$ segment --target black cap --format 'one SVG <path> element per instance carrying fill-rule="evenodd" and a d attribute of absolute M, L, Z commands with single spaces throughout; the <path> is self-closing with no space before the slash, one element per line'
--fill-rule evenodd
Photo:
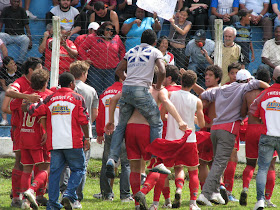
<path fill-rule="evenodd" d="M 194 36 L 193 39 L 198 40 L 202 39 L 206 39 L 206 32 L 202 29 L 200 29 L 196 31 Z"/>
<path fill-rule="evenodd" d="M 241 18 L 247 16 L 247 15 L 252 13 L 253 11 L 254 10 L 241 9 L 240 11 L 239 9 L 238 16 Z"/>

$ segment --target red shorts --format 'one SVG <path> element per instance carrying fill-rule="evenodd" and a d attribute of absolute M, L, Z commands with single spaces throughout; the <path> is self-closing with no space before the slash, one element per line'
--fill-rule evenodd
<path fill-rule="evenodd" d="M 212 142 L 210 136 L 209 134 L 209 136 L 206 140 L 202 141 L 199 139 L 198 138 L 201 138 L 197 135 L 196 134 L 197 138 L 197 142 L 198 142 L 197 147 L 199 156 L 199 160 L 200 159 L 204 161 L 208 162 L 212 161 L 213 157 L 213 147 Z M 202 135 L 201 137 L 203 137 Z M 199 143 L 200 142 L 202 143 Z"/>
<path fill-rule="evenodd" d="M 10 129 L 11 137 L 11 138 L 13 142 L 13 151 L 20 151 L 20 128 L 15 126 L 12 126 L 11 131 Z"/>
<path fill-rule="evenodd" d="M 257 159 L 258 157 L 258 146 L 261 134 L 265 134 L 266 133 L 266 129 L 264 125 L 262 124 L 248 124 L 248 125 L 245 136 L 246 140 L 245 148 L 246 154 L 246 158 L 253 159 Z M 277 157 L 277 152 L 275 151 L 273 155 L 273 157 Z"/>
<path fill-rule="evenodd" d="M 150 143 L 150 125 L 140 124 L 129 123 L 131 124 L 127 124 L 126 128 L 125 137 L 127 156 L 129 160 L 139 160 L 143 157 L 144 160 L 150 160 L 151 156 L 151 154 L 146 152 L 145 149 Z"/>
<path fill-rule="evenodd" d="M 196 142 L 192 142 L 190 143 L 186 142 L 183 147 L 185 147 L 184 148 L 181 153 L 177 153 L 179 154 L 173 159 L 167 159 L 163 160 L 163 162 L 165 166 L 170 168 L 174 166 L 184 165 L 188 167 L 194 167 L 199 165 L 199 159 L 198 155 L 197 144 Z"/>
<path fill-rule="evenodd" d="M 41 149 L 34 150 L 26 149 L 21 149 L 21 163 L 24 165 L 31 165 L 43 163 L 48 162 L 50 162 L 50 153 L 45 150 Z"/>

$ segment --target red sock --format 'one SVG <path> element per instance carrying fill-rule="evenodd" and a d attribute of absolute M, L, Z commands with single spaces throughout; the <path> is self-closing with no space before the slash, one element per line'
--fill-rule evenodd
<path fill-rule="evenodd" d="M 161 193 L 164 187 L 165 183 L 165 181 L 168 176 L 167 174 L 160 174 L 159 180 L 157 182 L 154 189 L 154 201 L 159 201 Z"/>
<path fill-rule="evenodd" d="M 200 182 L 201 189 L 201 191 L 205 182 Z"/>
<path fill-rule="evenodd" d="M 249 188 L 249 186 L 251 179 L 252 179 L 255 168 L 255 167 L 248 165 L 247 165 L 243 172 L 243 188 Z"/>
<path fill-rule="evenodd" d="M 40 195 L 44 195 L 45 188 L 47 183 L 48 175 L 47 171 L 41 170 L 43 171 L 38 171 L 33 181 L 33 183 L 32 183 L 30 188 L 33 189 L 37 196 Z"/>
<path fill-rule="evenodd" d="M 141 177 L 140 173 L 132 172 L 130 174 L 130 183 L 133 195 L 135 195 L 139 190 L 140 192 L 141 181 Z M 139 203 L 135 201 L 135 205 L 139 205 Z"/>
<path fill-rule="evenodd" d="M 176 188 L 181 188 L 182 190 L 184 183 L 184 179 L 178 178 L 175 179 L 175 184 Z"/>
<path fill-rule="evenodd" d="M 268 201 L 271 198 L 275 184 L 275 171 L 273 170 L 269 170 L 267 176 L 266 189 L 265 193 L 265 197 Z"/>
<path fill-rule="evenodd" d="M 164 187 L 162 191 L 163 195 L 165 199 L 165 200 L 169 198 L 170 198 L 170 187 Z"/>
<path fill-rule="evenodd" d="M 21 192 L 25 192 L 28 188 L 29 190 L 30 184 L 31 186 L 31 181 L 32 173 L 29 173 L 23 172 L 21 178 Z"/>
<path fill-rule="evenodd" d="M 226 191 L 232 192 L 232 190 L 234 182 L 234 177 L 237 163 L 232 161 L 229 161 L 227 165 L 227 167 L 224 173 L 224 178 L 225 188 L 228 190 Z"/>
<path fill-rule="evenodd" d="M 13 169 L 12 172 L 12 187 L 13 197 L 15 198 L 19 197 L 19 196 L 21 192 L 21 180 L 22 172 L 21 170 Z"/>
<path fill-rule="evenodd" d="M 141 190 L 141 192 L 145 194 L 145 195 L 154 187 L 158 180 L 160 176 L 160 174 L 155 172 L 150 172 L 148 175 L 146 180 Z"/>
<path fill-rule="evenodd" d="M 196 200 L 197 198 L 197 196 L 199 188 L 199 187 L 198 170 L 199 169 L 192 171 L 188 171 L 189 175 L 189 182 L 190 196 L 190 200 Z"/>

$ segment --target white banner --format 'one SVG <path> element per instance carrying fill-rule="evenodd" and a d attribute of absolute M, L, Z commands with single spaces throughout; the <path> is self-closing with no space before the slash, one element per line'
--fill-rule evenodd
<path fill-rule="evenodd" d="M 137 6 L 147 11 L 152 13 L 156 12 L 158 16 L 168 20 L 173 17 L 177 1 L 178 0 L 137 0 Z"/>

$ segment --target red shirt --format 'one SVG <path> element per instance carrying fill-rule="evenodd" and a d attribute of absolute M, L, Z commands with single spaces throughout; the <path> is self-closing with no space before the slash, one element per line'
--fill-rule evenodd
<path fill-rule="evenodd" d="M 79 46 L 84 42 L 88 35 L 89 34 L 83 34 L 81 35 L 80 35 L 76 38 L 74 42 L 75 46 Z M 82 60 L 82 58 L 79 54 L 77 57 L 78 60 Z"/>

